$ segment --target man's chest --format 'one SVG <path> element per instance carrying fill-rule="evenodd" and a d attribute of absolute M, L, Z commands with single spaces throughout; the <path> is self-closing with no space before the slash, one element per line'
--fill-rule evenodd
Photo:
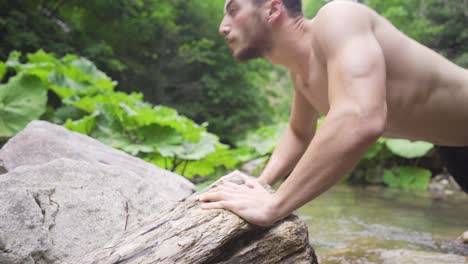
<path fill-rule="evenodd" d="M 311 72 L 304 78 L 297 74 L 294 81 L 296 88 L 319 113 L 325 115 L 327 114 L 330 108 L 329 101 L 329 93 L 327 76 L 326 72 L 316 70 Z"/>

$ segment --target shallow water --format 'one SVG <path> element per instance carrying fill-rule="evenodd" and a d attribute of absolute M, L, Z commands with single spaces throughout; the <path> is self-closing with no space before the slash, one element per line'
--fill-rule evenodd
<path fill-rule="evenodd" d="M 468 229 L 468 195 L 461 193 L 457 193 L 444 198 L 437 198 L 429 193 L 421 193 L 407 192 L 377 187 L 356 187 L 345 185 L 338 185 L 298 210 L 298 215 L 308 223 L 310 241 L 320 259 L 322 264 L 341 263 L 382 263 L 379 257 L 381 252 L 402 249 L 457 254 L 468 257 L 468 246 L 454 240 Z"/>

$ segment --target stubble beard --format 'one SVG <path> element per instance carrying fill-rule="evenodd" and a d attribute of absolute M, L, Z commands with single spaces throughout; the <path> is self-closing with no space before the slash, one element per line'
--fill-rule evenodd
<path fill-rule="evenodd" d="M 267 52 L 271 50 L 272 44 L 271 29 L 262 21 L 261 21 L 259 16 L 254 16 L 253 19 L 254 20 L 252 24 L 256 26 L 256 27 L 249 31 L 245 33 L 246 40 L 249 40 L 248 45 L 233 56 L 239 62 L 246 62 L 250 60 L 264 57 Z"/>

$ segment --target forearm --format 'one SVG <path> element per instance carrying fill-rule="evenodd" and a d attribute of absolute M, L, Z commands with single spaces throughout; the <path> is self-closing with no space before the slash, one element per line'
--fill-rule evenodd
<path fill-rule="evenodd" d="M 280 140 L 271 157 L 260 176 L 258 180 L 263 183 L 266 183 L 270 185 L 274 185 L 277 181 L 284 177 L 291 172 L 296 165 L 307 148 L 313 135 L 309 135 L 309 137 L 300 137 L 295 134 L 290 126 L 288 125 L 283 134 Z"/>
<path fill-rule="evenodd" d="M 304 154 L 291 174 L 274 195 L 278 213 L 277 218 L 281 218 L 286 216 L 291 212 L 313 199 L 334 185 L 345 174 L 351 170 L 378 137 L 379 133 L 366 126 L 364 122 L 359 122 L 355 119 L 344 116 L 331 116 L 326 119 L 310 144 Z"/>

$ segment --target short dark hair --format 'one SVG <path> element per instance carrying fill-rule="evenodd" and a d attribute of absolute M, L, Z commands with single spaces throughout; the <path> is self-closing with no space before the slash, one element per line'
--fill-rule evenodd
<path fill-rule="evenodd" d="M 302 5 L 302 0 L 282 0 L 282 1 L 288 12 L 288 15 L 291 17 L 303 16 Z M 254 0 L 254 3 L 258 6 L 262 4 L 268 0 Z"/>

